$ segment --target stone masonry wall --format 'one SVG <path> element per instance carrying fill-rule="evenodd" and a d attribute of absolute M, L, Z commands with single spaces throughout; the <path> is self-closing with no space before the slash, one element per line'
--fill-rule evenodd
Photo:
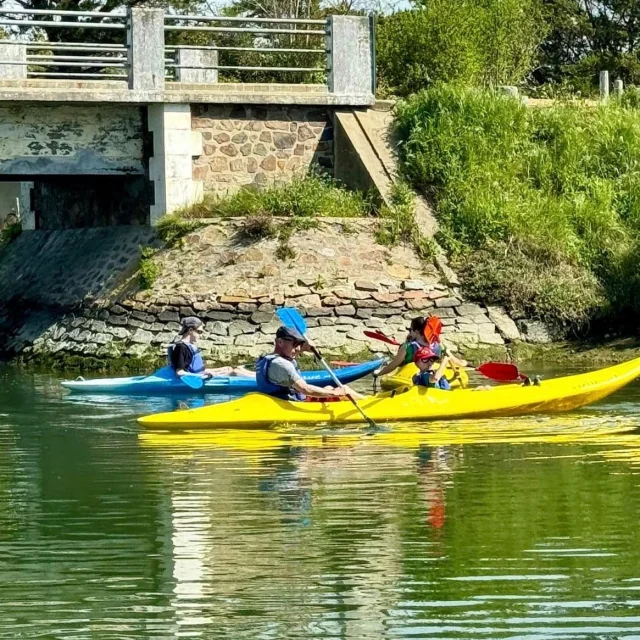
<path fill-rule="evenodd" d="M 162 251 L 158 256 L 162 274 L 151 291 L 137 292 L 132 288 L 115 297 L 95 299 L 45 323 L 36 337 L 19 326 L 9 342 L 12 350 L 34 358 L 53 354 L 68 355 L 160 357 L 178 331 L 180 318 L 197 314 L 207 323 L 200 343 L 209 361 L 245 362 L 269 350 L 279 323 L 274 310 L 281 305 L 296 306 L 306 317 L 311 338 L 329 353 L 359 353 L 366 349 L 376 352 L 385 351 L 384 345 L 363 335 L 366 328 L 380 329 L 400 340 L 406 336 L 406 326 L 413 317 L 435 313 L 443 320 L 446 342 L 466 352 L 488 345 L 499 347 L 521 337 L 514 323 L 501 310 L 464 302 L 458 290 L 445 285 L 435 267 L 421 262 L 409 247 L 384 247 L 374 243 L 374 222 L 359 220 L 355 229 L 353 220 L 324 219 L 321 228 L 297 233 L 292 240 L 298 256 L 284 263 L 274 258 L 276 240 L 243 241 L 243 221 L 217 221 L 186 237 L 183 247 Z"/>
<path fill-rule="evenodd" d="M 193 179 L 203 181 L 205 192 L 220 194 L 231 193 L 244 186 L 251 185 L 262 187 L 278 182 L 287 182 L 295 175 L 305 173 L 313 163 L 332 173 L 333 167 L 333 127 L 327 110 L 307 107 L 285 107 L 228 105 L 193 105 L 192 110 L 192 130 L 202 132 L 204 153 L 193 161 Z"/>

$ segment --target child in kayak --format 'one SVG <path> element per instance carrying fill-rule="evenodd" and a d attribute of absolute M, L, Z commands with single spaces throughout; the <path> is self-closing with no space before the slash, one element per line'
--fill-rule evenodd
<path fill-rule="evenodd" d="M 420 372 L 413 377 L 413 383 L 418 386 L 422 386 L 441 389 L 442 390 L 452 390 L 448 381 L 444 376 L 449 360 L 449 356 L 445 356 L 438 366 L 439 357 L 430 346 L 425 346 L 418 349 L 414 356 L 414 362 Z"/>

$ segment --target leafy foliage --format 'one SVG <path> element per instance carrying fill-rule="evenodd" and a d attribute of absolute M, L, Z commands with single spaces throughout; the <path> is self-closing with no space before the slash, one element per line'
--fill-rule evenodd
<path fill-rule="evenodd" d="M 155 254 L 155 250 L 151 247 L 140 247 L 141 258 L 138 276 L 139 287 L 144 290 L 151 289 L 160 274 L 160 267 L 154 258 Z"/>
<path fill-rule="evenodd" d="M 379 78 L 382 92 L 405 96 L 438 82 L 452 82 L 464 84 L 518 84 L 525 78 L 532 68 L 538 46 L 544 34 L 545 25 L 540 21 L 539 0 L 423 0 L 416 9 L 401 11 L 386 17 L 381 17 L 377 34 L 377 54 Z"/>
<path fill-rule="evenodd" d="M 632 319 L 640 312 L 640 301 L 628 293 L 640 280 L 636 249 L 640 238 L 640 120 L 636 111 L 615 103 L 595 108 L 572 104 L 558 104 L 550 108 L 528 109 L 515 99 L 489 91 L 438 86 L 413 97 L 399 107 L 396 119 L 402 142 L 403 169 L 410 183 L 434 199 L 441 227 L 439 239 L 453 255 L 469 290 L 481 299 L 503 303 L 513 312 L 532 314 L 566 328 L 581 330 L 593 319 L 604 316 Z"/>

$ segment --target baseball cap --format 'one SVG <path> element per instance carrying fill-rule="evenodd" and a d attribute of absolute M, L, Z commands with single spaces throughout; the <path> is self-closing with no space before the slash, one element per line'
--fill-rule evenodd
<path fill-rule="evenodd" d="M 186 317 L 181 320 L 181 333 L 185 333 L 191 329 L 199 329 L 204 323 L 198 318 L 194 316 L 189 316 L 191 317 Z"/>
<path fill-rule="evenodd" d="M 306 342 L 305 339 L 300 332 L 293 328 L 289 328 L 285 326 L 280 326 L 276 332 L 276 338 L 279 338 L 289 340 L 293 340 L 302 343 Z"/>
<path fill-rule="evenodd" d="M 414 357 L 414 362 L 422 361 L 432 359 L 436 359 L 439 357 L 435 353 L 430 347 L 425 346 L 420 348 L 416 351 Z"/>

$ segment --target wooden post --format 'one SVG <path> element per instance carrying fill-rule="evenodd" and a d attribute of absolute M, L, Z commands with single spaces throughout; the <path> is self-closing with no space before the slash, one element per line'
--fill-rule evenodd
<path fill-rule="evenodd" d="M 601 71 L 599 77 L 600 98 L 603 102 L 608 100 L 609 96 L 609 71 Z"/>

